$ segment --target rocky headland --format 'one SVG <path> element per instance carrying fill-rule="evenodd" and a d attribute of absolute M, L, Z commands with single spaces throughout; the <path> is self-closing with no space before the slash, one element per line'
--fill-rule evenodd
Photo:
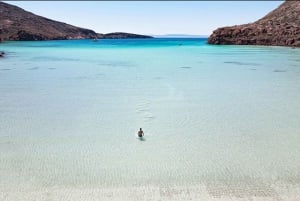
<path fill-rule="evenodd" d="M 119 33 L 99 34 L 92 30 L 78 27 L 61 22 L 56 21 L 40 16 L 36 15 L 16 6 L 11 5 L 0 1 L 0 42 L 8 40 L 24 41 L 43 40 L 57 40 L 80 39 L 92 39 L 97 38 L 101 39 L 116 38 L 152 38 L 149 36 L 118 32 Z"/>
<path fill-rule="evenodd" d="M 219 28 L 212 33 L 208 40 L 209 44 L 236 45 L 258 45 L 281 46 L 289 46 L 300 47 L 300 1 L 285 1 L 284 3 L 261 19 L 253 23 L 246 24 Z"/>
<path fill-rule="evenodd" d="M 111 33 L 103 34 L 98 34 L 98 38 L 101 39 L 124 39 L 133 38 L 137 39 L 142 38 L 140 39 L 145 38 L 153 38 L 152 36 L 142 35 L 129 33 L 121 32 L 115 32 Z"/>

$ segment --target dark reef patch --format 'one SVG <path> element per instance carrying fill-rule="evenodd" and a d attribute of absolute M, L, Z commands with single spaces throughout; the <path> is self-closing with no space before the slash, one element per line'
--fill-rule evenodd
<path fill-rule="evenodd" d="M 258 66 L 261 64 L 255 63 L 242 62 L 232 61 L 226 61 L 223 63 L 228 64 L 242 65 L 251 66 Z"/>
<path fill-rule="evenodd" d="M 274 70 L 273 72 L 281 73 L 286 72 L 288 71 L 284 70 Z"/>
<path fill-rule="evenodd" d="M 79 61 L 79 59 L 70 58 L 56 57 L 34 57 L 31 59 L 38 61 L 46 61 L 44 62 L 51 61 L 59 61 L 57 62 L 62 61 Z"/>
<path fill-rule="evenodd" d="M 40 68 L 38 67 L 33 67 L 31 68 L 26 69 L 28 70 L 38 70 Z"/>
<path fill-rule="evenodd" d="M 134 67 L 135 65 L 129 62 L 123 61 L 104 61 L 97 64 L 101 66 L 117 67 L 126 67 L 124 68 Z"/>

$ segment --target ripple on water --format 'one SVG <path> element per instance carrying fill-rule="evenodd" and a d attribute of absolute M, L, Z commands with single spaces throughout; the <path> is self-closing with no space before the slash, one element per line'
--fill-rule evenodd
<path fill-rule="evenodd" d="M 144 121 L 145 122 L 149 122 L 156 118 L 155 117 L 151 112 L 149 106 L 149 102 L 141 102 L 143 103 L 139 103 L 136 108 L 136 113 L 138 113 L 138 114 Z"/>
<path fill-rule="evenodd" d="M 145 112 L 143 115 L 143 117 L 145 121 L 149 121 L 155 118 L 153 114 L 150 112 Z"/>
<path fill-rule="evenodd" d="M 137 106 L 138 108 L 143 107 L 148 107 L 149 106 L 149 102 L 144 102 L 137 104 Z"/>
<path fill-rule="evenodd" d="M 149 110 L 149 103 L 145 102 L 147 103 L 142 103 L 138 104 L 136 108 L 136 112 L 140 113 L 144 112 L 148 112 Z"/>
<path fill-rule="evenodd" d="M 142 112 L 146 112 L 150 110 L 146 108 L 138 108 L 137 107 L 136 112 L 141 113 Z"/>
<path fill-rule="evenodd" d="M 13 69 L 7 68 L 2 68 L 4 69 L 0 69 L 2 71 L 8 71 Z"/>

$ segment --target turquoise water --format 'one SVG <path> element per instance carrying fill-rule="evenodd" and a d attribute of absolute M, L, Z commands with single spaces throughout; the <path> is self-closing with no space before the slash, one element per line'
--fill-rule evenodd
<path fill-rule="evenodd" d="M 267 196 L 278 199 L 283 192 L 287 196 L 296 192 L 299 196 L 300 178 L 300 49 L 279 47 L 241 46 L 215 46 L 206 44 L 206 39 L 155 39 L 135 40 L 102 40 L 95 42 L 90 40 L 27 42 L 8 42 L 0 44 L 0 49 L 8 53 L 0 60 L 0 192 L 11 192 L 16 189 L 20 191 L 37 191 L 41 188 L 87 188 L 147 186 L 188 186 L 203 185 L 212 197 L 224 196 L 237 197 Z M 145 131 L 144 140 L 137 139 L 136 134 L 140 126 Z"/>

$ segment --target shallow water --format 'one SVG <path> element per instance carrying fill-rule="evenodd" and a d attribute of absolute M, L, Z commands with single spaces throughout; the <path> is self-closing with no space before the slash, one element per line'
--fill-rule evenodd
<path fill-rule="evenodd" d="M 299 194 L 300 184 L 300 62 L 300 49 L 277 47 L 239 46 L 214 46 L 206 44 L 206 39 L 147 39 L 143 40 L 102 40 L 95 42 L 89 40 L 29 42 L 9 42 L 0 44 L 0 49 L 8 53 L 0 61 L 0 192 L 10 192 L 16 190 L 32 191 L 38 189 L 67 188 L 114 188 L 138 186 L 204 186 L 209 194 L 214 198 L 222 196 L 248 198 L 254 196 L 268 197 L 285 200 L 281 195 Z M 136 139 L 136 133 L 141 126 L 146 134 L 143 140 Z"/>

